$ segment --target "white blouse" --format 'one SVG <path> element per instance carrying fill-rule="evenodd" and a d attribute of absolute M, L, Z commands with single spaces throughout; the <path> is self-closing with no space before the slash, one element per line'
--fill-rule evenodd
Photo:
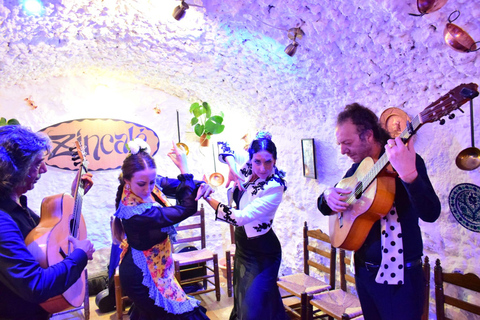
<path fill-rule="evenodd" d="M 252 177 L 252 164 L 248 160 L 239 171 L 241 175 L 245 177 L 247 182 L 244 185 L 245 191 L 241 194 L 240 201 L 238 208 L 234 208 L 231 206 L 234 188 L 229 188 L 228 193 L 229 205 L 219 204 L 216 211 L 216 220 L 220 220 L 236 226 L 244 226 L 247 237 L 252 238 L 260 236 L 267 233 L 271 229 L 276 211 L 282 200 L 283 194 L 286 189 L 286 183 L 279 175 L 277 171 L 265 179 L 258 178 L 254 181 L 250 181 Z M 227 148 L 228 151 L 219 155 L 220 162 L 225 162 L 225 157 L 233 155 L 237 161 L 238 155 Z"/>

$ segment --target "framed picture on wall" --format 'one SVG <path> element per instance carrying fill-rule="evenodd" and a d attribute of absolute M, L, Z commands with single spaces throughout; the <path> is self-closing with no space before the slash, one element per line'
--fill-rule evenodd
<path fill-rule="evenodd" d="M 314 139 L 303 139 L 301 140 L 302 144 L 303 167 L 303 173 L 305 177 L 315 179 L 317 178 L 316 168 L 315 163 L 316 163 L 315 152 L 315 148 Z"/>

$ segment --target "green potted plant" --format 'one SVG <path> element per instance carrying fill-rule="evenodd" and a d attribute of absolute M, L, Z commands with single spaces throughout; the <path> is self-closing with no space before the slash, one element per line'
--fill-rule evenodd
<path fill-rule="evenodd" d="M 200 137 L 200 142 L 202 146 L 207 146 L 210 138 L 214 134 L 219 134 L 224 131 L 225 126 L 222 124 L 224 115 L 222 111 L 219 115 L 212 115 L 211 106 L 206 102 L 200 103 L 194 102 L 190 107 L 189 111 L 193 114 L 193 118 L 191 120 L 191 125 L 194 126 L 194 131 L 196 135 Z"/>
<path fill-rule="evenodd" d="M 7 121 L 6 118 L 2 117 L 1 116 L 0 122 L 0 126 L 11 125 L 18 125 L 20 124 L 19 121 L 13 118 Z"/>

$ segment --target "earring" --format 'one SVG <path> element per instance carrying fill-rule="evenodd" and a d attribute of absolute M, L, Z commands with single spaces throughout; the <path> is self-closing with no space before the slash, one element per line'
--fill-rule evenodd
<path fill-rule="evenodd" d="M 130 185 L 128 184 L 126 184 L 125 187 L 126 190 L 130 191 Z"/>

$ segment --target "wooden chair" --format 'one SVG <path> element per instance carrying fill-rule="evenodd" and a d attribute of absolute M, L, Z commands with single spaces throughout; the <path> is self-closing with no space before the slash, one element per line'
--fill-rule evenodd
<path fill-rule="evenodd" d="M 425 255 L 423 266 L 423 270 L 426 281 L 425 296 L 423 312 L 421 320 L 428 320 L 429 318 L 429 309 L 430 289 L 430 274 L 431 268 L 429 262 L 429 257 Z"/>
<path fill-rule="evenodd" d="M 339 253 L 340 285 L 340 289 L 329 290 L 321 293 L 315 294 L 309 298 L 309 301 L 312 306 L 322 311 L 334 319 L 346 320 L 347 319 L 359 319 L 363 318 L 360 302 L 357 296 L 349 292 L 348 291 L 348 287 L 355 284 L 354 276 L 347 272 L 347 265 L 351 264 L 351 259 L 347 257 L 344 250 L 340 248 Z M 308 319 L 313 319 L 314 317 L 310 308 L 306 310 L 309 312 Z"/>
<path fill-rule="evenodd" d="M 230 234 L 231 242 L 225 254 L 226 254 L 226 275 L 227 293 L 228 297 L 232 297 L 233 293 L 233 268 L 232 261 L 234 260 L 235 256 L 236 245 L 235 244 L 235 233 L 234 226 L 229 224 L 230 228 Z"/>
<path fill-rule="evenodd" d="M 122 320 L 124 315 L 127 315 L 126 309 L 126 305 L 130 302 L 128 296 L 124 295 L 122 290 L 121 285 L 118 267 L 117 266 L 114 276 L 115 296 L 116 308 L 116 312 L 117 320 Z"/>
<path fill-rule="evenodd" d="M 464 274 L 453 272 L 455 273 L 444 273 L 439 260 L 437 258 L 434 271 L 436 310 L 437 320 L 453 319 L 446 316 L 445 305 L 449 305 L 472 314 L 480 315 L 480 306 L 467 301 L 461 297 L 468 291 L 465 290 L 470 290 L 477 293 L 480 293 L 480 278 L 476 275 L 472 273 Z M 448 285 L 444 286 L 444 284 L 450 284 Z"/>
<path fill-rule="evenodd" d="M 290 294 L 283 297 L 285 307 L 288 313 L 293 315 L 302 319 L 307 319 L 307 309 L 312 307 L 307 298 L 309 295 L 335 288 L 336 250 L 331 244 L 329 236 L 319 229 L 313 230 L 308 230 L 307 222 L 305 220 L 303 231 L 304 263 L 304 272 L 280 277 L 276 284 Z M 329 282 L 322 281 L 316 277 L 310 275 L 310 267 L 315 267 L 317 271 L 325 273 L 329 275 Z M 299 300 L 299 304 L 291 303 L 291 297 L 295 297 Z M 327 263 L 321 263 L 322 260 Z M 314 310 L 310 310 L 312 314 Z"/>
<path fill-rule="evenodd" d="M 127 315 L 126 308 L 127 304 L 132 304 L 128 296 L 124 295 L 122 290 L 119 272 L 119 266 L 117 266 L 113 277 L 114 281 L 115 304 L 117 320 L 122 320 L 124 315 Z M 114 216 L 111 216 L 110 221 L 111 231 L 112 243 L 120 246 L 119 241 L 114 237 L 115 221 Z M 120 252 L 116 252 L 118 253 L 118 256 L 120 256 Z M 111 253 L 113 255 L 113 249 Z"/>
<path fill-rule="evenodd" d="M 63 315 L 69 313 L 81 310 L 83 309 L 84 314 L 84 318 L 85 320 L 89 320 L 90 316 L 89 294 L 88 279 L 88 272 L 85 268 L 85 295 L 84 300 L 82 305 L 78 307 L 73 307 L 69 309 L 56 313 L 52 314 L 52 318 Z"/>
<path fill-rule="evenodd" d="M 179 283 L 183 286 L 196 283 L 203 281 L 203 290 L 199 290 L 188 294 L 192 295 L 196 295 L 215 291 L 216 295 L 216 300 L 219 301 L 221 297 L 218 258 L 217 254 L 212 252 L 206 248 L 205 213 L 203 203 L 199 211 L 181 223 L 176 229 L 178 231 L 176 244 L 181 243 L 196 243 L 200 242 L 200 249 L 191 251 L 172 254 L 175 266 L 175 275 Z M 190 278 L 185 275 L 195 273 L 195 270 L 202 270 L 201 274 Z M 212 267 L 208 266 L 208 262 L 213 263 Z M 213 288 L 209 288 L 208 284 L 212 284 Z M 184 267 L 181 271 L 180 267 Z"/>

